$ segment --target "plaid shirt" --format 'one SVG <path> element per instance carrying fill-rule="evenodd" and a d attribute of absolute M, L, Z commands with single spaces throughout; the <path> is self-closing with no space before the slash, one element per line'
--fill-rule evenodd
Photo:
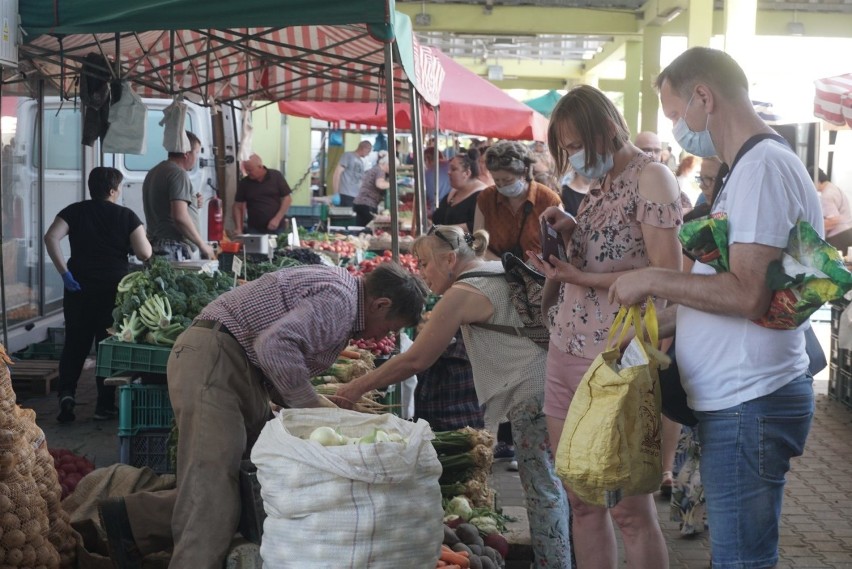
<path fill-rule="evenodd" d="M 478 402 L 473 380 L 473 372 L 461 334 L 458 331 L 454 339 L 442 355 L 430 368 L 417 374 L 418 381 L 415 393 L 415 411 L 416 419 L 425 419 L 435 431 L 455 430 L 468 426 L 475 428 L 484 428 L 483 412 Z"/>
<path fill-rule="evenodd" d="M 198 318 L 219 321 L 226 327 L 245 350 L 249 361 L 260 369 L 290 407 L 314 406 L 318 398 L 309 381 L 310 377 L 328 368 L 347 345 L 350 338 L 365 328 L 363 283 L 343 269 L 315 266 L 280 269 L 240 286 L 216 299 L 199 314 Z"/>

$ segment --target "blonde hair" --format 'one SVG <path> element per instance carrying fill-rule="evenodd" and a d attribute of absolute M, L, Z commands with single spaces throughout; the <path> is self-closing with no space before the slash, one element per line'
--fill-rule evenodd
<path fill-rule="evenodd" d="M 443 225 L 437 225 L 432 228 L 428 234 L 419 236 L 412 244 L 412 252 L 417 256 L 422 258 L 426 252 L 430 257 L 441 252 L 455 252 L 459 259 L 466 260 L 484 256 L 488 248 L 489 234 L 485 229 L 476 230 L 473 234 L 469 234 L 457 226 Z"/>

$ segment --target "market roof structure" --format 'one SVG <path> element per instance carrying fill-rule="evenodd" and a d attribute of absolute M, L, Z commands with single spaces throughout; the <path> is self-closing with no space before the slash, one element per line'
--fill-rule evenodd
<path fill-rule="evenodd" d="M 505 139 L 526 140 L 545 140 L 548 121 L 545 117 L 507 94 L 489 82 L 467 69 L 436 49 L 432 48 L 445 73 L 440 99 L 438 126 L 441 130 Z M 343 121 L 356 127 L 361 125 L 382 127 L 387 123 L 383 106 L 374 104 L 279 101 L 279 109 L 282 113 L 331 121 Z M 411 127 L 410 108 L 399 106 L 396 112 L 397 127 L 407 129 Z M 423 109 L 422 122 L 424 127 L 435 128 L 435 112 L 431 109 Z"/>
<path fill-rule="evenodd" d="M 410 18 L 394 10 L 394 0 L 333 0 L 310 4 L 299 0 L 245 0 L 238 2 L 207 0 L 172 0 L 165 5 L 144 0 L 90 0 L 83 2 L 68 0 L 30 0 L 21 3 L 21 26 L 25 36 L 20 51 L 20 73 L 10 69 L 4 75 L 4 92 L 23 92 L 34 74 L 45 78 L 62 94 L 74 96 L 83 57 L 92 51 L 103 55 L 121 78 L 139 85 L 142 96 L 184 95 L 203 104 L 241 99 L 268 99 L 375 101 L 384 97 L 384 44 L 393 42 L 396 60 L 402 67 L 395 70 L 396 94 L 406 100 L 408 79 L 427 102 L 435 105 L 442 77 L 440 66 L 427 50 L 421 50 L 412 33 Z"/>

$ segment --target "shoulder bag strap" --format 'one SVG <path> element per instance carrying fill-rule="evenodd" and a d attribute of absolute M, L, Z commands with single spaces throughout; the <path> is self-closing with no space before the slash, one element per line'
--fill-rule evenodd
<path fill-rule="evenodd" d="M 713 202 L 714 204 L 728 180 L 734 168 L 744 155 L 760 142 L 767 139 L 771 139 L 781 143 L 789 148 L 789 142 L 778 134 L 774 133 L 760 133 L 749 138 L 740 149 L 729 167 L 724 163 L 717 176 L 713 194 Z"/>

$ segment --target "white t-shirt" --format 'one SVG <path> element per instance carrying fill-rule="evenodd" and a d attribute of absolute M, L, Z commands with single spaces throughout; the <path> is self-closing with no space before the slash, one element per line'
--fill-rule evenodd
<path fill-rule="evenodd" d="M 809 362 L 805 349 L 804 331 L 810 324 L 806 323 L 796 330 L 775 330 L 759 326 L 746 319 L 707 313 L 681 305 L 677 311 L 676 355 L 682 382 L 690 405 L 694 410 L 705 411 L 721 410 L 771 393 L 805 373 Z M 824 232 L 819 197 L 801 161 L 789 148 L 774 140 L 763 140 L 747 152 L 736 165 L 714 206 L 713 212 L 727 212 L 729 228 L 728 243 L 756 243 L 781 248 L 786 246 L 790 230 L 800 220 L 808 221 L 821 236 Z M 715 274 L 715 269 L 696 261 L 692 274 Z"/>

